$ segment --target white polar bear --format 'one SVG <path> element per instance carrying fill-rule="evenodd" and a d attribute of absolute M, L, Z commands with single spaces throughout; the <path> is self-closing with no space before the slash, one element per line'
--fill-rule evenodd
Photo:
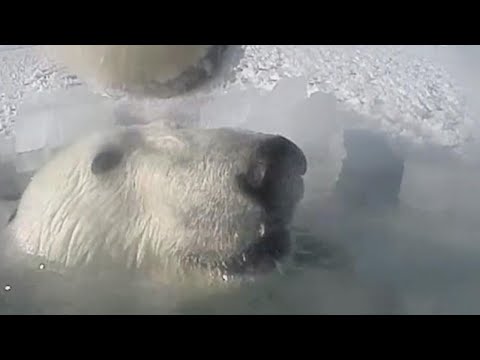
<path fill-rule="evenodd" d="M 198 86 L 211 77 L 219 67 L 227 45 L 49 45 L 41 47 L 47 55 L 54 60 L 64 65 L 81 79 L 91 84 L 101 90 L 114 90 L 125 91 L 131 95 L 150 96 L 165 98 L 174 96 L 189 91 Z"/>
<path fill-rule="evenodd" d="M 271 273 L 278 261 L 287 258 L 292 248 L 288 227 L 297 204 L 303 196 L 303 177 L 307 168 L 306 158 L 300 148 L 284 137 L 234 129 L 167 129 L 158 123 L 115 128 L 90 135 L 60 151 L 35 174 L 23 195 L 7 229 L 10 250 L 17 256 L 24 254 L 49 263 L 49 268 L 70 269 L 96 264 L 113 264 L 168 280 L 179 274 L 179 279 L 199 275 L 207 279 L 241 278 Z"/>

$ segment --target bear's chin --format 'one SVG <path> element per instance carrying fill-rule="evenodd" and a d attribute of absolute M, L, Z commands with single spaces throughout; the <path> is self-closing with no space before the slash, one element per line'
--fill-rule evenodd
<path fill-rule="evenodd" d="M 221 254 L 212 254 L 190 255 L 182 266 L 183 268 L 191 270 L 192 273 L 201 274 L 214 282 L 238 282 L 242 283 L 246 281 L 250 282 L 265 278 L 274 273 L 281 273 L 284 266 L 292 256 L 294 247 L 288 221 L 278 221 L 273 224 L 267 221 L 260 223 L 258 229 L 258 237 L 251 242 L 246 247 L 227 257 L 222 257 Z"/>
<path fill-rule="evenodd" d="M 284 226 L 267 232 L 261 236 L 245 250 L 238 254 L 228 259 L 219 267 L 224 277 L 245 277 L 249 278 L 266 275 L 276 270 L 281 262 L 289 255 L 292 247 L 290 233 Z"/>

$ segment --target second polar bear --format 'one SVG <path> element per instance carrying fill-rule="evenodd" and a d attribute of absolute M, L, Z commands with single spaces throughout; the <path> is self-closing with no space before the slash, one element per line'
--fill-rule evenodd
<path fill-rule="evenodd" d="M 90 83 L 101 90 L 115 90 L 124 91 L 133 95 L 167 98 L 175 96 L 191 90 L 204 82 L 212 76 L 221 64 L 227 45 L 47 45 L 42 47 L 43 51 L 52 59 L 65 66 L 82 80 Z"/>

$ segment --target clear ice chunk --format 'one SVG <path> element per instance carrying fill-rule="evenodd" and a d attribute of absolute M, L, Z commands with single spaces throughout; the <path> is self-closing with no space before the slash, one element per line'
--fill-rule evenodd
<path fill-rule="evenodd" d="M 32 171 L 39 167 L 48 157 L 51 151 L 68 144 L 78 138 L 96 130 L 100 130 L 113 125 L 115 121 L 114 106 L 112 100 L 103 97 L 89 92 L 86 88 L 78 87 L 67 91 L 63 90 L 52 93 L 38 93 L 33 96 L 20 107 L 14 126 L 15 140 L 15 151 L 17 158 L 17 171 Z"/>

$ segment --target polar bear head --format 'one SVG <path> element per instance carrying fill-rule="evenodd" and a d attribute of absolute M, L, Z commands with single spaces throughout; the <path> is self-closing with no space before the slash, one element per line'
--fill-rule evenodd
<path fill-rule="evenodd" d="M 30 256 L 40 257 L 63 268 L 110 262 L 132 269 L 140 270 L 170 278 L 172 274 L 207 274 L 211 279 L 268 273 L 289 254 L 292 246 L 288 228 L 297 204 L 303 196 L 303 176 L 307 169 L 306 159 L 302 151 L 291 141 L 281 136 L 227 128 L 209 129 L 166 129 L 153 123 L 148 125 L 124 127 L 91 135 L 58 152 L 47 164 L 36 173 L 23 195 L 8 230 L 16 249 Z"/>

